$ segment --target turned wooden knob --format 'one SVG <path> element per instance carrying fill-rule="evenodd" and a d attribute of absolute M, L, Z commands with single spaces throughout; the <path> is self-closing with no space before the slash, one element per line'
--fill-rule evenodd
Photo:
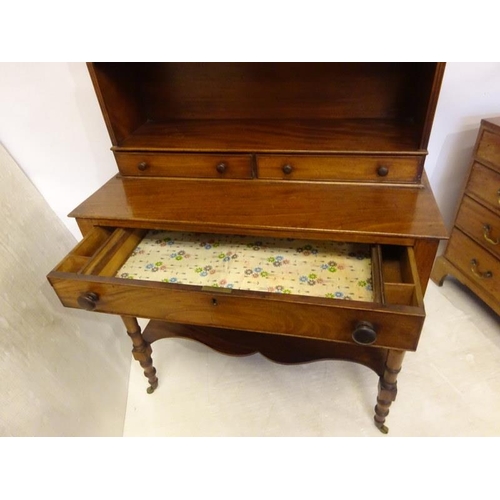
<path fill-rule="evenodd" d="M 357 324 L 352 334 L 352 339 L 357 343 L 363 345 L 369 345 L 374 343 L 377 337 L 377 334 L 373 325 L 368 322 L 362 321 Z"/>
<path fill-rule="evenodd" d="M 146 162 L 143 162 L 139 163 L 137 168 L 141 171 L 145 171 L 148 167 L 147 163 Z"/>
<path fill-rule="evenodd" d="M 389 172 L 389 168 L 387 166 L 383 165 L 382 165 L 378 167 L 377 172 L 378 176 L 383 177 L 387 176 Z"/>
<path fill-rule="evenodd" d="M 221 174 L 225 173 L 227 169 L 227 167 L 226 163 L 222 162 L 216 166 L 216 168 L 217 172 Z"/>
<path fill-rule="evenodd" d="M 83 309 L 90 311 L 93 311 L 96 307 L 97 303 L 99 299 L 99 295 L 93 292 L 86 292 L 79 295 L 77 301 L 78 305 Z"/>
<path fill-rule="evenodd" d="M 292 165 L 288 164 L 287 164 L 282 167 L 282 169 L 283 173 L 287 175 L 291 174 L 293 169 Z"/>

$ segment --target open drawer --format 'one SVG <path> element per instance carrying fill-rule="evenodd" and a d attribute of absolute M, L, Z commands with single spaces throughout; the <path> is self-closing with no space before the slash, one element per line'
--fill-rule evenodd
<path fill-rule="evenodd" d="M 415 351 L 425 315 L 423 301 L 414 253 L 411 247 L 370 245 L 239 236 L 174 233 L 133 229 L 95 227 L 47 277 L 64 306 L 99 312 L 133 316 L 172 322 L 278 334 Z"/>

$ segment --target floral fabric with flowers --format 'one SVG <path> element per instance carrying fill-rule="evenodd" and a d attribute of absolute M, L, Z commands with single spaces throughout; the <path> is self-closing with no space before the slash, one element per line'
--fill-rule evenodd
<path fill-rule="evenodd" d="M 373 301 L 370 247 L 368 245 L 322 241 L 309 241 L 294 239 L 262 238 L 249 236 L 213 235 L 194 233 L 179 233 L 162 231 L 149 231 L 115 275 L 120 278 L 237 289 L 362 301 Z"/>

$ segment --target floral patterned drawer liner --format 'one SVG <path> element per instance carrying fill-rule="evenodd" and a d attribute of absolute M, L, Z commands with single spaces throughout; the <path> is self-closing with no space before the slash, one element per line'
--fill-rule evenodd
<path fill-rule="evenodd" d="M 220 235 L 150 231 L 135 249 L 125 263 L 117 272 L 116 277 L 133 279 L 258 291 L 373 302 L 371 260 L 370 246 L 359 244 L 291 239 L 259 238 L 248 236 Z"/>

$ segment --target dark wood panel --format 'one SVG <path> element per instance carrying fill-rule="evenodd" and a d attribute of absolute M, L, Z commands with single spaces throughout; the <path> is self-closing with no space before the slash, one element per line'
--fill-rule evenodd
<path fill-rule="evenodd" d="M 155 151 L 202 152 L 270 152 L 321 153 L 350 152 L 363 153 L 392 152 L 396 154 L 422 152 L 419 148 L 419 138 L 417 128 L 414 124 L 392 119 L 388 120 L 233 120 L 210 120 L 182 120 L 145 123 L 120 143 L 119 151 L 150 150 Z"/>
<path fill-rule="evenodd" d="M 287 335 L 294 337 L 340 341 L 353 344 L 352 333 L 360 321 L 372 323 L 377 334 L 373 346 L 415 351 L 425 316 L 423 307 L 394 306 L 390 307 L 361 302 L 308 298 L 286 295 L 236 291 L 230 294 L 213 292 L 195 291 L 193 287 L 160 283 L 76 275 L 54 272 L 49 275 L 49 279 L 61 301 L 67 307 L 80 308 L 78 300 L 83 294 L 95 294 L 98 298 L 93 311 L 162 320 L 177 323 L 200 325 Z"/>
<path fill-rule="evenodd" d="M 479 287 L 494 297 L 500 297 L 500 262 L 494 257 L 475 242 L 459 230 L 454 228 L 444 256 L 457 267 L 471 280 Z M 484 273 L 491 273 L 490 277 Z"/>
<path fill-rule="evenodd" d="M 222 353 L 239 356 L 250 355 L 258 352 L 275 362 L 287 364 L 310 362 L 327 359 L 346 360 L 362 364 L 374 370 L 378 375 L 382 375 L 387 355 L 387 349 L 318 340 L 305 339 L 246 331 L 170 323 L 153 320 L 148 323 L 143 333 L 144 340 L 149 343 L 162 339 L 179 337 L 198 341 Z"/>
<path fill-rule="evenodd" d="M 456 221 L 456 226 L 490 252 L 500 258 L 500 219 L 498 215 L 488 210 L 467 196 L 464 196 Z"/>
<path fill-rule="evenodd" d="M 200 178 L 243 179 L 252 177 L 252 159 L 250 155 L 235 155 L 219 154 L 215 155 L 201 154 L 167 154 L 143 152 L 139 153 L 132 153 L 114 152 L 121 174 L 128 175 L 153 177 L 155 176 Z"/>
<path fill-rule="evenodd" d="M 348 156 L 340 155 L 333 156 L 291 155 L 258 155 L 257 160 L 257 174 L 259 178 L 268 179 L 297 180 L 346 180 L 366 182 L 399 183 L 406 183 L 417 182 L 420 178 L 423 162 L 423 157 L 413 156 L 404 157 L 386 156 L 362 156 L 352 155 Z"/>
<path fill-rule="evenodd" d="M 140 103 L 139 94 L 139 83 L 136 68 L 133 64 L 109 63 L 89 63 L 88 66 L 90 74 L 113 146 L 117 145 L 147 120 Z"/>
<path fill-rule="evenodd" d="M 221 233 L 274 235 L 280 237 L 294 237 L 328 239 L 377 243 L 394 242 L 395 236 L 411 244 L 414 238 L 446 238 L 447 234 L 434 198 L 424 175 L 422 187 L 392 187 L 387 185 L 335 183 L 309 183 L 305 194 L 305 185 L 299 182 L 287 183 L 272 181 L 159 179 L 117 177 L 112 179 L 71 213 L 72 217 L 87 218 L 105 224 L 111 223 L 119 226 L 176 229 Z"/>
<path fill-rule="evenodd" d="M 411 118 L 414 114 L 413 102 L 410 97 L 414 91 L 412 83 L 422 73 L 426 76 L 427 63 L 259 63 L 148 63 L 136 66 L 141 76 L 143 101 L 149 120 L 194 119 L 303 119 L 318 118 Z"/>
<path fill-rule="evenodd" d="M 476 162 L 473 166 L 466 189 L 466 194 L 479 201 L 488 208 L 500 214 L 500 174 Z"/>
<path fill-rule="evenodd" d="M 485 162 L 490 167 L 500 172 L 500 133 L 494 133 L 488 130 L 483 130 L 477 150 L 476 155 L 479 160 Z"/>
<path fill-rule="evenodd" d="M 500 316 L 500 303 L 497 296 L 494 296 L 487 292 L 482 285 L 475 277 L 471 277 L 463 272 L 458 268 L 443 255 L 437 258 L 434 266 L 432 270 L 431 278 L 438 286 L 442 286 L 445 279 L 448 275 L 455 277 L 458 281 L 467 287 L 478 297 L 488 305 L 496 314 Z"/>
<path fill-rule="evenodd" d="M 426 149 L 428 144 L 440 92 L 445 69 L 446 63 L 442 62 L 440 63 L 427 63 L 422 66 L 415 79 L 412 83 L 414 91 L 411 95 L 410 99 L 412 99 L 415 111 L 415 121 L 419 126 L 421 138 L 420 148 Z"/>
<path fill-rule="evenodd" d="M 422 294 L 425 294 L 430 276 L 432 271 L 432 267 L 435 260 L 440 241 L 436 239 L 417 239 L 413 248 L 414 248 L 415 258 L 420 280 L 420 285 Z"/>

